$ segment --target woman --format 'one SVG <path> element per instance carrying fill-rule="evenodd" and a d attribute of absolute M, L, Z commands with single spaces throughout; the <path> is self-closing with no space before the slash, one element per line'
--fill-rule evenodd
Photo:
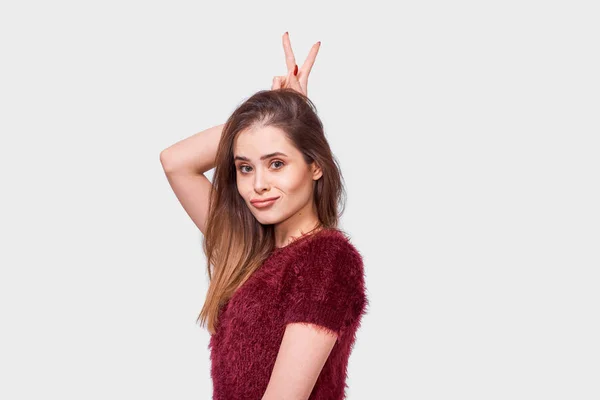
<path fill-rule="evenodd" d="M 214 400 L 326 399 L 345 399 L 346 369 L 357 330 L 368 305 L 361 255 L 337 226 L 340 213 L 338 206 L 343 194 L 342 176 L 325 137 L 322 124 L 311 101 L 307 98 L 307 80 L 320 46 L 320 41 L 313 46 L 303 66 L 298 70 L 287 32 L 283 37 L 288 75 L 274 78 L 271 90 L 259 91 L 237 107 L 225 124 L 210 128 L 173 145 L 161 153 L 161 161 L 170 184 L 183 207 L 204 235 L 203 246 L 208 261 L 209 289 L 199 317 L 210 332 L 211 370 Z M 203 174 L 215 167 L 212 184 Z"/>

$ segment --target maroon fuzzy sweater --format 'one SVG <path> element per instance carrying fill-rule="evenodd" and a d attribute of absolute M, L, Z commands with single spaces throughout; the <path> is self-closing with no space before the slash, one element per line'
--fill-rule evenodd
<path fill-rule="evenodd" d="M 216 324 L 216 333 L 211 336 L 209 344 L 213 385 L 213 400 L 260 400 L 266 390 L 285 330 L 286 324 L 298 322 L 311 323 L 338 333 L 338 338 L 316 382 L 309 400 L 345 400 L 347 368 L 349 358 L 362 317 L 366 312 L 368 304 L 365 287 L 362 256 L 342 232 L 334 229 L 327 229 L 308 235 L 302 236 L 282 248 L 275 248 L 258 270 L 237 290 L 229 301 L 224 304 Z"/>

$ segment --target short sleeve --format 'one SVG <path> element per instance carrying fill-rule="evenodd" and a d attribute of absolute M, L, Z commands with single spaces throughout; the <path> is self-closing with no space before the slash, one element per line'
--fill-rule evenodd
<path fill-rule="evenodd" d="M 298 322 L 309 323 L 331 330 L 341 336 L 347 327 L 356 322 L 364 311 L 366 301 L 364 283 L 364 273 L 362 257 L 351 243 L 344 237 L 337 234 L 324 236 L 314 240 L 304 248 L 297 263 L 292 266 L 291 272 L 288 276 L 289 282 L 284 318 L 285 325 Z"/>

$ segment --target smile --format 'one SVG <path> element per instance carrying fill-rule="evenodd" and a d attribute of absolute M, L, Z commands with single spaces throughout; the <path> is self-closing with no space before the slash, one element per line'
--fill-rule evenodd
<path fill-rule="evenodd" d="M 279 197 L 264 201 L 253 201 L 251 202 L 253 206 L 260 209 L 268 207 L 276 202 L 277 199 L 279 199 Z"/>

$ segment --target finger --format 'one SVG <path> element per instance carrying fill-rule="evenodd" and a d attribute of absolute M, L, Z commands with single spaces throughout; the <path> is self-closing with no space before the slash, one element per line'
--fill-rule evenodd
<path fill-rule="evenodd" d="M 301 93 L 305 93 L 305 91 L 303 88 L 303 86 L 298 79 L 293 73 L 287 75 L 285 82 L 285 85 L 283 86 L 291 88 Z"/>
<path fill-rule="evenodd" d="M 278 76 L 273 77 L 272 90 L 276 90 L 281 88 L 281 78 Z"/>
<path fill-rule="evenodd" d="M 290 71 L 285 79 L 286 79 L 287 86 L 291 87 L 299 85 L 299 81 L 297 76 L 295 75 L 294 74 L 294 69 L 296 68 L 293 68 L 292 71 Z"/>
<path fill-rule="evenodd" d="M 288 71 L 288 72 L 293 70 L 296 64 L 295 58 L 292 50 L 291 43 L 289 38 L 289 34 L 287 31 L 283 36 L 283 44 L 285 56 L 286 64 Z"/>
<path fill-rule="evenodd" d="M 298 78 L 302 83 L 306 84 L 309 75 L 311 71 L 315 61 L 317 55 L 320 48 L 320 42 L 313 45 L 307 57 L 302 66 L 299 70 L 298 74 Z"/>

